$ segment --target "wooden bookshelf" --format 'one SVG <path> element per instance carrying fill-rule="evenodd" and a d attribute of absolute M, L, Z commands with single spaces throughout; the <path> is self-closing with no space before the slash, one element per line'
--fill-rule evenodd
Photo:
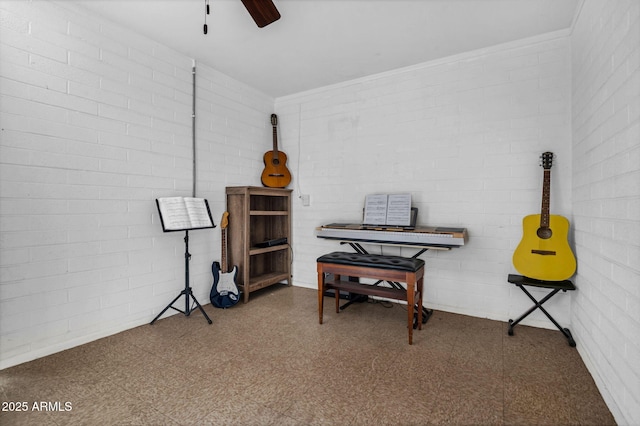
<path fill-rule="evenodd" d="M 242 290 L 244 303 L 248 302 L 251 292 L 274 284 L 286 281 L 287 285 L 291 285 L 291 190 L 274 188 L 243 186 L 241 187 L 226 187 L 227 210 L 229 214 L 229 223 L 227 234 L 229 267 L 238 266 L 237 286 Z M 269 247 L 257 247 L 258 243 L 278 238 L 286 238 L 288 243 Z"/>

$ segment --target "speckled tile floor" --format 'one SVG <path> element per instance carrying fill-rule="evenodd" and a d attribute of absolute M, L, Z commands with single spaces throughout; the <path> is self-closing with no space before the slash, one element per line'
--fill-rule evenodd
<path fill-rule="evenodd" d="M 607 425 L 616 424 L 575 348 L 571 348 L 559 331 L 517 326 L 513 337 L 508 337 L 506 323 L 436 311 L 421 331 L 414 332 L 414 345 L 407 345 L 406 312 L 400 304 L 356 303 L 338 315 L 333 312 L 333 303 L 325 303 L 324 324 L 319 326 L 315 290 L 277 285 L 252 295 L 250 302 L 223 311 L 206 304 L 205 309 L 214 322 L 210 326 L 197 311 L 188 318 L 181 314 L 163 318 L 153 325 L 145 325 L 59 353 L 0 371 L 0 392 L 3 402 L 27 402 L 27 411 L 0 411 L 0 425 L 379 425 L 482 424 L 514 425 L 549 424 Z M 41 400 L 53 411 L 35 410 Z"/>

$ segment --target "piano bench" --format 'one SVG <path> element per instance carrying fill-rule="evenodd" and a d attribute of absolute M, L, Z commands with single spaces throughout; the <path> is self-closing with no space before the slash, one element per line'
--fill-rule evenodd
<path fill-rule="evenodd" d="M 337 295 L 340 290 L 366 295 L 376 296 L 406 301 L 408 306 L 408 332 L 409 344 L 412 344 L 414 315 L 411 307 L 416 306 L 417 310 L 417 327 L 421 329 L 423 312 L 422 305 L 423 293 L 424 261 L 420 259 L 370 254 L 339 252 L 333 252 L 317 258 L 319 323 L 323 324 L 323 304 L 325 290 L 334 289 Z M 341 281 L 340 276 L 367 278 L 395 283 L 406 283 L 406 290 L 399 285 L 393 288 L 350 281 Z M 340 312 L 339 297 L 335 297 L 336 303 L 336 313 Z M 334 276 L 333 280 L 327 280 L 328 273 Z"/>

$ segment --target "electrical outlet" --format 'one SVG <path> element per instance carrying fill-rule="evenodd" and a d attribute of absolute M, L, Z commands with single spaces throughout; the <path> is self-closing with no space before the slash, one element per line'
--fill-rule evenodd
<path fill-rule="evenodd" d="M 302 205 L 305 206 L 310 206 L 310 195 L 308 194 L 303 194 L 301 195 Z"/>

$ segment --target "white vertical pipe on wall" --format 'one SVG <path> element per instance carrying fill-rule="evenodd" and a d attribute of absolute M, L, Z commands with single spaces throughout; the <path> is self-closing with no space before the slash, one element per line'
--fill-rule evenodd
<path fill-rule="evenodd" d="M 192 196 L 195 197 L 196 195 L 196 133 L 196 74 L 195 60 L 193 60 L 192 73 Z"/>

